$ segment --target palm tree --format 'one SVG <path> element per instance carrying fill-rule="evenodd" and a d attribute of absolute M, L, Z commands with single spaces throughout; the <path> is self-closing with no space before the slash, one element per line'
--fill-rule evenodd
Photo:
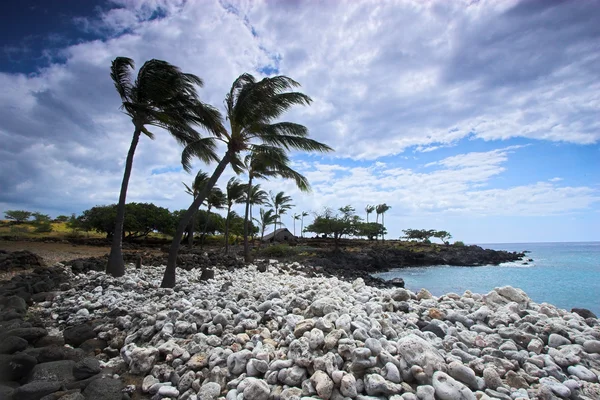
<path fill-rule="evenodd" d="M 209 179 L 208 174 L 202 171 L 199 171 L 196 176 L 190 188 L 186 183 L 182 182 L 186 189 L 186 193 L 192 195 L 194 199 Z M 195 227 L 195 218 L 196 212 L 189 223 L 188 240 L 188 245 L 191 249 L 193 246 L 193 242 Z"/>
<path fill-rule="evenodd" d="M 227 211 L 225 225 L 225 251 L 228 255 L 229 245 L 229 226 L 231 209 L 234 204 L 238 204 L 243 202 L 246 190 L 246 185 L 242 184 L 237 178 L 233 177 L 228 181 L 226 188 L 226 197 Z"/>
<path fill-rule="evenodd" d="M 292 203 L 291 205 L 292 199 L 290 196 L 286 196 L 284 192 L 282 190 L 276 194 L 270 191 L 270 199 L 269 206 L 273 208 L 276 216 L 279 220 L 280 226 L 282 225 L 281 220 L 281 216 L 294 206 Z M 277 229 L 277 220 L 274 223 L 274 233 Z"/>
<path fill-rule="evenodd" d="M 295 228 L 296 220 L 300 220 L 301 216 L 300 214 L 293 214 L 292 219 L 293 217 L 293 226 L 294 236 L 296 236 L 296 232 Z"/>
<path fill-rule="evenodd" d="M 378 217 L 380 213 L 382 216 L 382 224 L 383 228 L 385 228 L 384 217 L 385 212 L 387 212 L 392 207 L 384 203 L 376 206 L 376 212 Z M 385 240 L 384 235 L 384 230 L 382 230 L 382 238 L 383 242 Z"/>
<path fill-rule="evenodd" d="M 124 275 L 124 263 L 122 253 L 122 241 L 127 189 L 132 168 L 134 154 L 140 137 L 142 133 L 151 139 L 155 136 L 147 129 L 148 125 L 165 129 L 180 143 L 185 145 L 194 141 L 203 143 L 207 151 L 203 155 L 204 159 L 212 157 L 213 146 L 200 140 L 200 135 L 191 126 L 196 124 L 213 132 L 222 131 L 221 115 L 217 110 L 199 101 L 196 86 L 203 86 L 202 80 L 194 75 L 181 72 L 179 68 L 164 61 L 154 59 L 146 62 L 138 72 L 137 79 L 133 79 L 134 60 L 124 57 L 117 57 L 111 64 L 111 77 L 122 101 L 121 108 L 131 119 L 134 126 L 133 136 L 125 163 L 125 169 L 120 192 L 112 244 L 106 271 L 116 277 Z M 188 164 L 183 166 L 190 168 Z"/>
<path fill-rule="evenodd" d="M 250 152 L 245 156 L 243 165 L 232 164 L 237 173 L 246 170 L 249 177 L 247 188 L 249 192 L 253 189 L 253 179 L 267 179 L 278 176 L 288 179 L 294 179 L 298 188 L 303 191 L 310 191 L 310 186 L 307 179 L 303 176 L 289 167 L 290 160 L 284 149 L 277 147 L 265 145 L 253 145 Z M 244 251 L 246 263 L 250 261 L 250 253 L 248 239 L 248 226 L 251 219 L 250 204 L 247 202 L 244 223 Z M 263 203 L 269 202 L 265 192 L 265 200 Z"/>
<path fill-rule="evenodd" d="M 309 215 L 309 213 L 305 211 L 304 210 L 301 214 L 301 237 L 303 237 L 303 218 Z"/>
<path fill-rule="evenodd" d="M 372 205 L 367 205 L 365 208 L 366 213 L 367 215 L 366 222 L 369 223 L 369 214 L 376 210 L 376 206 Z"/>
<path fill-rule="evenodd" d="M 260 226 L 261 235 L 260 242 L 261 244 L 264 237 L 264 234 L 266 227 L 273 223 L 277 218 L 275 214 L 273 209 L 266 210 L 266 212 L 262 207 L 260 210 L 260 219 L 256 220 Z"/>
<path fill-rule="evenodd" d="M 258 82 L 251 74 L 243 74 L 235 80 L 225 100 L 227 119 L 230 124 L 230 131 L 222 130 L 214 130 L 215 137 L 227 145 L 227 150 L 204 189 L 186 211 L 176 230 L 171 246 L 161 287 L 175 287 L 176 265 L 180 239 L 195 207 L 202 202 L 227 166 L 235 159 L 240 164 L 239 153 L 250 148 L 255 141 L 287 150 L 317 151 L 322 152 L 333 151 L 330 147 L 308 137 L 308 130 L 304 125 L 288 122 L 276 122 L 283 113 L 295 105 L 309 105 L 312 100 L 303 93 L 288 90 L 300 86 L 297 82 L 285 76 L 267 77 Z M 201 157 L 206 157 L 201 149 L 197 152 L 193 145 L 188 151 L 184 150 L 183 158 L 191 157 L 195 154 Z M 210 150 L 207 143 L 203 150 Z"/>
<path fill-rule="evenodd" d="M 227 202 L 225 193 L 218 187 L 214 188 L 211 191 L 206 200 L 207 206 L 207 215 L 205 225 L 201 234 L 201 248 L 203 247 L 204 241 L 208 228 L 210 220 L 211 208 L 220 209 L 224 209 Z"/>
<path fill-rule="evenodd" d="M 249 200 L 250 209 L 249 210 L 249 221 L 253 220 L 252 206 L 257 205 L 261 205 L 265 204 L 268 200 L 268 193 L 264 190 L 262 190 L 260 184 L 255 185 L 246 185 L 249 193 L 249 197 L 247 192 L 245 195 L 245 202 Z"/>

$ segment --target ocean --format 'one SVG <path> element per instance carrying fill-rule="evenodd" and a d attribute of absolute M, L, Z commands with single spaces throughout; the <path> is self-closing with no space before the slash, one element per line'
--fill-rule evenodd
<path fill-rule="evenodd" d="M 575 307 L 589 309 L 600 317 L 600 242 L 572 242 L 570 243 L 521 243 L 499 244 L 478 244 L 484 248 L 512 251 L 531 251 L 525 256 L 534 260 L 525 265 L 521 262 L 507 263 L 496 266 L 468 267 L 452 266 L 414 267 L 393 270 L 375 275 L 384 279 L 403 278 L 407 289 L 415 291 L 425 288 L 437 296 L 451 292 L 462 294 L 465 290 L 485 294 L 497 287 L 509 285 L 523 289 L 532 300 L 538 303 L 546 302 L 567 310 Z"/>

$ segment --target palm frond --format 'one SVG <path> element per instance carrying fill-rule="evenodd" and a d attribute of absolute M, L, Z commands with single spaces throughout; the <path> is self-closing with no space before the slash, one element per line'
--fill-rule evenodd
<path fill-rule="evenodd" d="M 296 149 L 296 150 L 320 152 L 323 153 L 333 151 L 331 147 L 327 145 L 310 138 L 295 136 L 296 135 L 279 134 L 265 133 L 265 134 L 256 135 L 263 143 L 275 146 L 280 146 L 288 150 Z"/>
<path fill-rule="evenodd" d="M 213 161 L 217 161 L 219 158 L 216 152 L 217 145 L 214 138 L 210 137 L 204 137 L 187 144 L 182 151 L 181 160 L 182 166 L 186 172 L 191 172 L 191 163 L 194 158 L 198 158 L 203 162 L 207 164 Z"/>
<path fill-rule="evenodd" d="M 112 61 L 111 68 L 111 73 L 110 75 L 114 83 L 116 89 L 123 102 L 131 100 L 132 89 L 131 72 L 134 68 L 134 62 L 132 59 L 125 57 L 118 57 Z"/>

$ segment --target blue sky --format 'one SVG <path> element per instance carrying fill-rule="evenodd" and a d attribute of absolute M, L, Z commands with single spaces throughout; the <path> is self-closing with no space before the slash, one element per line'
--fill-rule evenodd
<path fill-rule="evenodd" d="M 311 180 L 312 194 L 301 194 L 291 182 L 262 182 L 266 189 L 287 191 L 297 203 L 291 213 L 352 204 L 362 216 L 365 205 L 385 202 L 393 207 L 385 216 L 390 238 L 409 228 L 446 229 L 457 239 L 472 243 L 600 240 L 600 26 L 600 2 L 508 1 L 421 1 L 249 2 L 161 0 L 67 1 L 58 2 L 23 0 L 1 15 L 0 102 L 0 210 L 29 209 L 54 215 L 76 213 L 94 205 L 116 203 L 132 129 L 130 121 L 118 111 L 119 99 L 109 78 L 110 61 L 118 56 L 132 57 L 138 67 L 151 58 L 164 59 L 204 78 L 201 99 L 220 108 L 233 79 L 246 71 L 259 76 L 285 74 L 302 83 L 302 90 L 314 99 L 312 106 L 292 110 L 284 119 L 307 125 L 313 137 L 334 147 L 336 152 L 326 156 L 293 154 L 294 166 Z M 156 141 L 142 140 L 136 153 L 128 201 L 150 201 L 170 209 L 187 208 L 190 200 L 180 182 L 194 179 L 179 168 L 180 147 L 164 132 L 157 132 Z M 234 173 L 228 169 L 220 180 L 222 186 Z M 213 166 L 195 165 L 210 172 Z M 292 229 L 291 217 L 283 220 Z"/>

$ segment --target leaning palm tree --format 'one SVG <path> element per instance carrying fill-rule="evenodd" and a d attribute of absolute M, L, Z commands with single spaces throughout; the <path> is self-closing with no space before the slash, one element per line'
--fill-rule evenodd
<path fill-rule="evenodd" d="M 112 244 L 106 271 L 116 277 L 124 275 L 124 263 L 122 253 L 122 243 L 126 196 L 134 155 L 140 136 L 144 134 L 151 139 L 155 136 L 148 130 L 147 126 L 154 126 L 167 130 L 180 143 L 184 145 L 193 142 L 203 143 L 207 151 L 203 155 L 204 159 L 212 157 L 211 152 L 214 148 L 210 144 L 200 140 L 200 135 L 191 126 L 196 125 L 214 132 L 222 131 L 221 115 L 216 109 L 199 101 L 196 87 L 203 84 L 202 80 L 194 75 L 181 72 L 179 68 L 161 60 L 151 60 L 146 62 L 138 72 L 137 79 L 133 79 L 134 60 L 124 57 L 117 57 L 111 64 L 111 77 L 122 101 L 121 108 L 131 119 L 134 126 L 133 136 L 125 163 L 125 169 L 120 192 Z"/>
<path fill-rule="evenodd" d="M 190 194 L 194 199 L 206 183 L 209 178 L 208 174 L 202 171 L 199 171 L 196 176 L 190 188 L 186 183 L 182 182 L 186 189 L 186 193 Z M 188 240 L 188 245 L 191 249 L 193 246 L 193 241 L 195 229 L 195 219 L 196 212 L 189 223 Z"/>
<path fill-rule="evenodd" d="M 385 227 L 384 218 L 385 212 L 387 212 L 392 207 L 384 203 L 376 206 L 376 210 L 377 216 L 382 215 L 382 225 L 384 229 Z M 382 238 L 383 242 L 385 240 L 384 235 L 384 230 L 382 230 Z"/>
<path fill-rule="evenodd" d="M 253 145 L 250 152 L 245 156 L 243 165 L 231 164 L 237 172 L 246 171 L 248 175 L 248 179 L 247 189 L 249 193 L 252 189 L 254 179 L 263 179 L 267 180 L 272 177 L 281 177 L 295 180 L 297 187 L 302 191 L 310 191 L 310 186 L 307 179 L 303 176 L 289 167 L 290 161 L 284 149 L 278 147 L 266 145 Z M 244 224 L 244 251 L 246 263 L 250 261 L 250 255 L 248 239 L 249 221 L 251 220 L 250 205 L 251 204 L 247 203 Z M 269 201 L 267 197 L 265 204 Z"/>
<path fill-rule="evenodd" d="M 300 86 L 297 82 L 285 76 L 274 76 L 257 81 L 251 74 L 243 74 L 235 80 L 225 100 L 227 119 L 230 124 L 230 130 L 214 131 L 215 137 L 226 144 L 227 150 L 201 194 L 197 197 L 184 214 L 175 233 L 171 246 L 161 287 L 171 287 L 175 286 L 177 256 L 179 249 L 179 242 L 193 211 L 204 199 L 231 161 L 237 158 L 240 165 L 239 153 L 250 148 L 253 143 L 257 142 L 282 148 L 286 150 L 294 150 L 327 152 L 333 150 L 328 146 L 308 137 L 308 130 L 304 125 L 288 122 L 276 122 L 283 113 L 295 105 L 309 105 L 312 100 L 303 93 L 288 90 Z M 185 154 L 190 157 L 195 154 L 195 150 L 188 150 Z M 204 155 L 200 151 L 199 156 Z"/>
<path fill-rule="evenodd" d="M 303 237 L 303 218 L 309 215 L 309 213 L 305 211 L 304 210 L 301 214 L 301 237 Z"/>
<path fill-rule="evenodd" d="M 367 215 L 366 222 L 369 223 L 369 214 L 371 214 L 374 210 L 375 212 L 376 206 L 372 205 L 368 205 L 365 207 L 366 215 Z"/>
<path fill-rule="evenodd" d="M 244 197 L 246 193 L 246 186 L 236 178 L 232 177 L 228 182 L 226 188 L 226 199 L 227 211 L 225 223 L 225 253 L 228 254 L 229 248 L 229 228 L 231 209 L 234 204 L 239 204 L 244 201 Z"/>
<path fill-rule="evenodd" d="M 269 205 L 274 209 L 276 217 L 279 219 L 280 227 L 281 225 L 281 216 L 284 214 L 294 206 L 291 202 L 292 202 L 292 197 L 288 196 L 282 191 L 281 191 L 276 194 L 270 191 L 270 200 Z M 275 221 L 274 226 L 274 231 L 278 230 L 277 229 L 277 221 Z"/>
<path fill-rule="evenodd" d="M 249 221 L 253 220 L 253 214 L 252 209 L 254 205 L 262 205 L 267 203 L 268 199 L 268 194 L 266 191 L 262 190 L 260 184 L 255 185 L 247 185 L 248 192 L 245 196 L 245 202 L 249 201 Z"/>

